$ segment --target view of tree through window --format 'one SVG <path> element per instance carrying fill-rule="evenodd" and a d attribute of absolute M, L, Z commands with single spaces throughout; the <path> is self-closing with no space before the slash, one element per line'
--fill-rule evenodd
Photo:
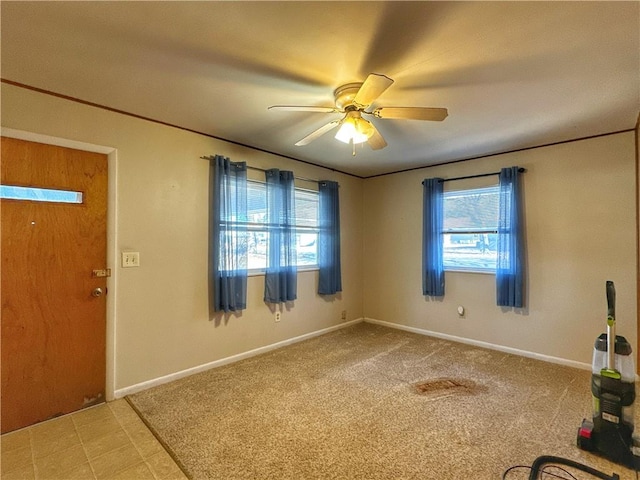
<path fill-rule="evenodd" d="M 295 188 L 295 219 L 297 266 L 302 267 L 317 266 L 317 244 L 319 228 L 318 205 L 318 191 Z M 266 223 L 266 183 L 254 181 L 248 181 L 248 193 L 247 197 L 248 211 L 248 269 L 253 270 L 264 270 L 267 266 L 267 247 L 268 233 Z"/>
<path fill-rule="evenodd" d="M 495 271 L 497 254 L 497 239 L 499 186 L 459 191 L 444 192 L 443 255 L 445 270 L 462 270 Z"/>

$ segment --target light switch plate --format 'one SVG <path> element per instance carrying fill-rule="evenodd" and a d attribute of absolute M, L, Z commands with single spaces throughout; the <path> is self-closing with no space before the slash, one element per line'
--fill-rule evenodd
<path fill-rule="evenodd" d="M 122 252 L 122 268 L 136 267 L 140 267 L 140 256 L 139 252 Z"/>

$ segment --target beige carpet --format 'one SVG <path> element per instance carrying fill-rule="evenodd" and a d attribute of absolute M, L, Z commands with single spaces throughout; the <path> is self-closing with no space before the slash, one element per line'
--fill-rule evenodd
<path fill-rule="evenodd" d="M 621 479 L 636 479 L 635 472 L 575 448 L 576 432 L 583 417 L 590 416 L 590 372 L 363 323 L 227 366 L 201 373 L 130 396 L 130 401 L 191 479 L 499 479 L 510 465 L 531 464 L 538 455 L 554 455 L 569 458 L 609 473 L 617 472 Z M 528 479 L 529 472 L 515 471 L 507 479 Z M 575 473 L 578 479 L 593 478 Z"/>

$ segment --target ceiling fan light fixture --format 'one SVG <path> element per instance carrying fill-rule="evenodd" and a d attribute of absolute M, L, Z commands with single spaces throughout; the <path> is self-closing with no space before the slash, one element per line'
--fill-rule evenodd
<path fill-rule="evenodd" d="M 334 137 L 340 141 L 347 144 L 358 144 L 366 142 L 374 133 L 374 127 L 366 120 L 362 119 L 359 111 L 349 111 L 342 122 L 340 128 Z"/>
<path fill-rule="evenodd" d="M 366 142 L 368 138 L 363 134 L 358 132 L 355 123 L 351 118 L 347 118 L 342 124 L 335 136 L 336 139 L 342 142 L 347 144 L 352 143 L 356 144 Z"/>

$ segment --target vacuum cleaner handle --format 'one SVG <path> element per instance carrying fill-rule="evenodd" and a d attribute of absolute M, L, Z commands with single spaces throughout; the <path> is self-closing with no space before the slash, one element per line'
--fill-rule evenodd
<path fill-rule="evenodd" d="M 615 378 L 620 378 L 619 373 L 615 371 L 615 289 L 613 281 L 606 281 L 607 309 L 607 365 L 605 370 L 601 374 Z"/>
<path fill-rule="evenodd" d="M 607 313 L 607 317 L 608 321 L 615 321 L 615 304 L 616 296 L 614 282 L 612 281 L 606 281 L 606 286 L 607 304 L 608 308 Z"/>

